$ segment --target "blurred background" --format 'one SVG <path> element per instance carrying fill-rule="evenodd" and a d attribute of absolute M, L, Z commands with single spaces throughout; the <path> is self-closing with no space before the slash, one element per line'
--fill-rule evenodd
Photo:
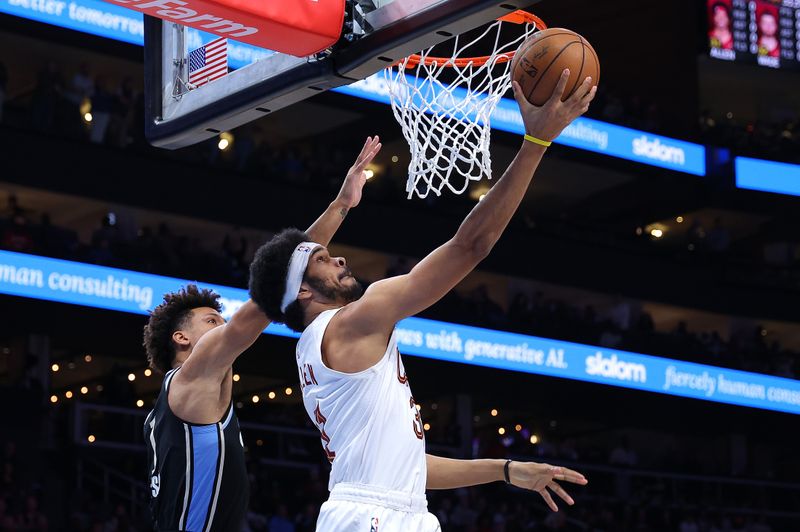
<path fill-rule="evenodd" d="M 800 370 L 800 232 L 800 47 L 800 15 L 791 2 L 618 1 L 545 0 L 532 8 L 551 25 L 571 28 L 589 38 L 602 61 L 603 81 L 588 118 L 626 128 L 651 143 L 683 140 L 701 152 L 701 165 L 681 171 L 650 162 L 554 144 L 516 217 L 490 257 L 448 297 L 421 316 L 431 320 L 527 335 L 531 346 L 556 339 L 594 347 L 605 353 L 630 352 L 780 378 L 790 389 Z M 150 147 L 144 138 L 143 49 L 86 14 L 95 4 L 0 0 L 0 246 L 22 262 L 35 256 L 244 288 L 253 251 L 270 235 L 286 226 L 307 227 L 332 199 L 367 135 L 380 134 L 385 147 L 372 166 L 362 205 L 350 214 L 332 247 L 364 283 L 407 272 L 422 256 L 449 237 L 492 182 L 477 183 L 466 195 L 407 200 L 404 191 L 409 151 L 387 105 L 330 91 L 198 145 L 173 152 Z M 450 457 L 528 459 L 566 465 L 586 473 L 590 486 L 571 490 L 578 504 L 551 515 L 538 496 L 499 484 L 427 495 L 445 531 L 800 531 L 799 398 L 785 411 L 736 405 L 735 399 L 713 401 L 408 355 L 404 360 L 425 424 L 428 451 Z M 146 368 L 141 336 L 145 315 L 21 296 L 9 289 L 29 274 L 6 266 L 0 257 L 0 461 L 0 531 L 126 532 L 150 529 L 142 424 L 162 380 Z M 252 489 L 248 531 L 313 531 L 319 506 L 327 497 L 328 466 L 316 430 L 302 407 L 291 338 L 265 334 L 235 365 L 234 403 L 241 420 Z M 773 6 L 792 25 L 776 56 L 759 29 L 737 38 L 734 22 L 760 13 Z M 495 178 L 499 177 L 521 143 L 518 136 L 495 130 L 492 137 Z M 724 30 L 725 15 L 731 23 L 730 43 Z"/>

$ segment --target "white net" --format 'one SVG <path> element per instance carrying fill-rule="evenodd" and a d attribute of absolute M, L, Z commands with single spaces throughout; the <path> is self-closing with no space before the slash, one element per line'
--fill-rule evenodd
<path fill-rule="evenodd" d="M 407 58 L 384 72 L 389 82 L 392 107 L 395 117 L 400 124 L 411 153 L 406 189 L 409 199 L 415 194 L 424 199 L 432 192 L 438 197 L 446 187 L 456 194 L 465 193 L 471 181 L 480 181 L 484 176 L 491 180 L 491 158 L 490 153 L 491 115 L 501 98 L 511 87 L 510 57 L 523 41 L 537 30 L 534 23 L 519 25 L 518 37 L 505 41 L 503 28 L 510 23 L 498 20 L 491 24 L 478 36 L 469 40 L 457 35 L 452 41 L 452 58 L 438 60 L 431 55 L 433 48 L 421 52 L 418 58 Z M 493 40 L 493 52 L 477 61 L 460 60 Z"/>

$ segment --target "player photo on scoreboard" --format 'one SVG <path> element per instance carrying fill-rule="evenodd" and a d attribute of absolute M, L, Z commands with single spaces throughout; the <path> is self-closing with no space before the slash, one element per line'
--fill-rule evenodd
<path fill-rule="evenodd" d="M 763 0 L 756 0 L 756 6 L 755 17 L 757 36 L 757 51 L 759 64 L 777 68 L 779 65 L 780 49 L 779 32 L 779 14 L 778 7 L 771 2 Z"/>
<path fill-rule="evenodd" d="M 732 61 L 736 59 L 736 52 L 734 48 L 733 9 L 732 0 L 707 0 L 708 16 L 708 34 L 710 54 L 714 58 Z"/>
<path fill-rule="evenodd" d="M 708 32 L 711 49 L 728 50 L 733 50 L 734 46 L 734 41 L 732 29 L 732 9 L 731 0 L 708 0 L 709 27 Z"/>

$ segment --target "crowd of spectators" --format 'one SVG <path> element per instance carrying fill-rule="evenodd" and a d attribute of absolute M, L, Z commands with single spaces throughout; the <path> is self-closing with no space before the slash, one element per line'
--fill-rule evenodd
<path fill-rule="evenodd" d="M 696 361 L 795 378 L 794 354 L 783 349 L 761 328 L 724 339 L 717 331 L 691 332 L 684 321 L 671 331 L 656 331 L 652 318 L 634 303 L 620 299 L 607 314 L 588 306 L 581 308 L 538 292 L 517 294 L 505 307 L 491 298 L 485 286 L 466 293 L 454 292 L 427 315 L 438 319 Z M 551 515 L 545 512 L 536 495 L 498 485 L 430 494 L 430 507 L 446 530 L 454 532 L 494 532 L 570 530 L 717 532 L 771 532 L 765 519 L 704 509 L 698 500 L 691 504 L 670 497 L 664 485 L 655 481 L 638 487 L 632 497 L 615 491 L 625 488 L 614 484 L 607 499 L 577 498 L 577 507 Z M 12 197 L 0 215 L 0 248 L 176 276 L 204 279 L 244 287 L 252 244 L 233 230 L 214 251 L 205 250 L 197 240 L 174 233 L 168 224 L 139 228 L 133 235 L 124 233 L 111 215 L 103 218 L 88 243 L 80 240 L 74 230 L 53 225 L 48 214 L 27 210 Z M 0 122 L 12 120 L 35 129 L 122 148 L 146 149 L 142 133 L 143 101 L 141 92 L 128 77 L 114 84 L 83 65 L 69 77 L 53 61 L 40 71 L 35 89 L 27 97 L 14 103 L 14 117 L 3 113 L 8 74 L 0 63 Z M 245 174 L 276 177 L 301 184 L 312 183 L 335 189 L 350 162 L 345 146 L 274 146 L 265 141 L 255 125 L 236 133 L 236 140 L 229 151 L 218 150 L 216 140 L 192 149 L 210 162 Z M 248 520 L 248 531 L 300 532 L 313 530 L 320 503 L 328 496 L 325 475 L 314 468 L 301 483 L 251 459 L 252 504 Z M 0 532 L 55 530 L 41 509 L 42 488 L 19 472 L 22 467 L 13 441 L 4 444 L 0 499 Z M 702 115 L 699 134 L 710 143 L 789 160 L 798 159 L 798 123 L 742 125 Z M 131 516 L 125 504 L 101 504 L 89 493 L 74 493 L 69 530 L 93 532 L 128 532 L 146 529 L 141 516 Z M 596 118 L 658 133 L 664 128 L 664 115 L 656 104 L 601 91 L 592 113 Z M 589 453 L 564 440 L 557 447 L 540 446 L 539 457 L 579 460 Z M 635 453 L 620 445 L 602 458 L 614 466 L 635 467 Z M 303 411 L 286 409 L 261 421 L 302 423 Z M 411 264 L 401 259 L 387 273 L 404 273 Z M 400 179 L 385 179 L 383 183 L 401 183 Z"/>
<path fill-rule="evenodd" d="M 536 493 L 494 484 L 472 488 L 428 493 L 429 508 L 447 532 L 516 532 L 539 531 L 588 532 L 765 532 L 788 530 L 779 518 L 773 527 L 770 519 L 757 513 L 710 509 L 697 501 L 687 505 L 675 500 L 663 482 L 653 480 L 638 486 L 633 497 L 619 498 L 612 492 L 605 495 L 591 494 L 580 488 L 569 489 L 577 502 L 573 508 L 561 502 L 558 514 L 549 512 Z M 327 499 L 327 474 L 319 468 L 289 469 L 249 459 L 248 468 L 251 493 L 249 510 L 243 532 L 314 532 L 321 504 Z M 101 489 L 70 490 L 66 527 L 59 524 L 48 526 L 48 519 L 40 509 L 38 496 L 26 495 L 21 507 L 13 496 L 0 497 L 0 532 L 47 532 L 51 530 L 68 530 L 72 532 L 142 532 L 151 529 L 147 510 L 142 506 L 137 514 L 130 511 L 128 501 L 104 501 Z"/>
<path fill-rule="evenodd" d="M 657 102 L 649 100 L 639 94 L 628 94 L 604 83 L 598 87 L 598 91 L 594 101 L 586 116 L 607 122 L 649 132 L 665 134 L 669 133 L 668 118 Z"/>
<path fill-rule="evenodd" d="M 172 152 L 151 148 L 143 137 L 144 105 L 141 87 L 131 77 L 113 78 L 93 72 L 91 65 L 81 64 L 75 72 L 64 72 L 55 61 L 48 61 L 39 72 L 35 88 L 7 102 L 4 122 L 14 126 L 120 148 L 147 152 L 150 157 L 177 159 L 193 165 L 202 164 L 258 180 L 277 181 L 335 191 L 350 164 L 356 142 L 346 134 L 325 136 L 324 142 L 315 140 L 291 141 L 265 124 L 256 122 L 237 128 L 225 149 L 220 149 L 217 137 L 190 147 Z M 800 155 L 800 135 L 797 118 L 743 125 L 733 118 L 713 117 L 707 112 L 701 113 L 696 131 L 681 135 L 669 131 L 669 115 L 657 104 L 639 95 L 626 93 L 604 83 L 589 114 L 595 118 L 648 131 L 671 134 L 734 149 L 739 153 L 793 161 Z M 750 243 L 718 242 L 687 235 L 683 257 L 704 257 L 703 251 L 710 251 L 731 259 L 725 278 L 738 284 L 779 285 L 796 288 L 800 281 L 790 270 L 800 262 L 800 243 L 792 236 L 778 236 L 765 227 Z M 533 220 L 536 231 L 560 237 L 579 234 L 581 240 L 628 247 L 633 227 L 619 231 L 600 228 L 594 223 L 581 225 L 578 220 L 554 218 Z M 405 155 L 401 154 L 396 161 L 383 165 L 380 178 L 371 182 L 366 194 L 383 202 L 405 203 Z M 473 201 L 467 196 L 431 197 L 426 200 L 441 209 L 447 203 L 462 206 Z M 639 250 L 642 243 L 654 248 L 653 239 L 645 231 L 634 249 Z M 672 251 L 670 242 L 658 242 L 658 251 Z M 4 73 L 0 67 L 0 99 L 3 93 Z M 709 237 L 715 228 L 691 227 L 691 230 L 707 230 Z M 786 226 L 785 220 L 776 220 L 778 226 Z"/>
<path fill-rule="evenodd" d="M 503 330 L 509 330 L 531 335 L 602 346 L 609 348 L 662 356 L 792 378 L 796 377 L 798 354 L 782 348 L 779 343 L 768 339 L 769 332 L 760 326 L 740 331 L 726 339 L 717 331 L 690 331 L 687 323 L 681 320 L 673 330 L 665 331 L 656 330 L 652 317 L 634 301 L 619 299 L 607 312 L 601 313 L 591 305 L 579 307 L 562 300 L 547 297 L 540 291 L 530 294 L 520 292 L 515 295 L 505 312 L 499 303 L 491 299 L 485 286 L 481 286 L 464 295 L 454 290 L 440 303 L 429 311 L 427 315 L 441 320 Z"/>
<path fill-rule="evenodd" d="M 713 146 L 730 148 L 737 154 L 771 160 L 777 160 L 792 163 L 800 163 L 800 120 L 796 115 L 792 117 L 743 121 L 738 119 L 731 113 L 721 116 L 714 116 L 708 111 L 702 111 L 698 118 L 699 138 L 703 143 Z"/>
<path fill-rule="evenodd" d="M 559 513 L 550 513 L 537 494 L 497 483 L 468 489 L 428 492 L 429 510 L 437 516 L 445 531 L 456 532 L 577 531 L 612 532 L 765 532 L 789 530 L 778 513 L 767 518 L 775 502 L 762 486 L 738 481 L 734 491 L 696 474 L 710 474 L 706 470 L 676 465 L 675 460 L 691 459 L 688 449 L 674 451 L 673 461 L 655 464 L 641 460 L 638 453 L 649 449 L 631 444 L 624 437 L 614 446 L 586 446 L 581 439 L 544 438 L 540 445 L 523 450 L 488 431 L 476 433 L 472 451 L 476 458 L 510 458 L 563 464 L 583 470 L 591 480 L 589 488 L 569 487 L 577 503 L 573 508 L 561 503 Z M 278 438 L 272 437 L 261 446 L 255 427 L 243 428 L 251 495 L 245 532 L 313 532 L 321 504 L 327 499 L 328 468 L 316 433 L 307 436 L 309 451 L 284 457 L 285 464 L 268 451 Z M 137 491 L 136 511 L 132 511 L 131 501 L 118 496 L 125 489 L 106 494 L 98 482 L 52 495 L 51 512 L 58 498 L 65 498 L 66 526 L 55 523 L 48 529 L 48 519 L 39 507 L 43 491 L 34 484 L 22 482 L 16 473 L 15 446 L 11 442 L 5 446 L 0 508 L 0 532 L 45 532 L 49 530 L 68 530 L 72 532 L 133 532 L 150 530 L 145 481 Z M 300 404 L 274 405 L 271 414 L 254 415 L 255 408 L 239 413 L 243 420 L 275 423 L 294 428 L 305 414 Z M 115 452 L 108 459 L 113 468 L 125 464 L 122 472 L 133 479 L 143 477 L 144 465 L 140 455 Z M 64 481 L 70 482 L 69 465 L 62 457 L 73 456 L 64 444 L 58 448 L 62 468 L 48 470 L 47 475 L 64 474 Z M 656 471 L 695 473 L 684 481 L 661 477 Z M 778 496 L 784 506 L 792 502 Z M 113 405 L 117 398 L 104 396 Z M 96 460 L 101 451 L 92 451 Z"/>
<path fill-rule="evenodd" d="M 612 87 L 602 86 L 587 116 L 608 122 L 652 133 L 660 134 L 691 141 L 714 147 L 728 148 L 738 155 L 750 156 L 764 159 L 800 163 L 800 121 L 796 112 L 775 110 L 764 114 L 757 120 L 745 120 L 730 112 L 715 114 L 705 108 L 697 114 L 697 126 L 692 130 L 674 124 L 670 115 L 656 101 L 650 101 L 638 94 L 627 94 Z"/>
<path fill-rule="evenodd" d="M 492 299 L 486 286 L 482 285 L 468 292 L 452 291 L 439 303 L 426 312 L 426 316 L 442 320 L 600 346 L 609 348 L 689 360 L 696 362 L 792 378 L 796 378 L 798 353 L 782 348 L 777 341 L 769 339 L 769 331 L 760 326 L 738 330 L 725 339 L 718 331 L 690 331 L 687 321 L 680 321 L 672 331 L 656 330 L 653 318 L 635 301 L 618 297 L 609 308 L 602 312 L 590 305 L 580 307 L 563 300 L 548 297 L 541 291 L 530 293 L 518 292 L 505 307 Z M 411 264 L 405 259 L 399 258 L 388 268 L 387 277 L 409 271 Z M 717 240 L 725 240 L 724 236 L 717 238 L 712 230 L 709 237 L 715 247 Z"/>
<path fill-rule="evenodd" d="M 142 532 L 152 530 L 152 526 L 147 510 L 134 515 L 128 510 L 128 506 L 123 503 L 110 503 L 104 502 L 99 498 L 97 493 L 82 490 L 72 494 L 71 509 L 69 519 L 69 532 Z"/>
<path fill-rule="evenodd" d="M 768 512 L 781 510 L 760 485 L 738 481 L 733 494 L 729 485 L 720 486 L 715 479 L 692 476 L 683 481 L 661 477 L 657 471 L 682 472 L 695 471 L 663 462 L 660 469 L 651 470 L 652 462 L 640 463 L 637 450 L 624 439 L 614 447 L 596 447 L 591 451 L 573 439 L 545 441 L 534 449 L 530 447 L 524 453 L 514 446 L 506 446 L 496 434 L 492 437 L 476 436 L 477 457 L 534 460 L 567 465 L 584 471 L 591 480 L 590 488 L 570 487 L 570 491 L 576 500 L 574 508 L 561 503 L 559 514 L 549 513 L 537 494 L 497 483 L 468 489 L 428 492 L 429 508 L 439 519 L 444 530 L 458 532 L 572 531 L 645 532 L 765 532 L 784 530 L 781 519 L 767 518 Z M 246 532 L 296 532 L 313 531 L 320 506 L 327 498 L 328 466 L 320 447 L 317 433 L 307 436 L 308 449 L 280 459 L 268 451 L 278 438 L 264 438 L 264 445 L 256 444 L 257 430 L 249 425 L 243 430 L 251 495 Z M 131 513 L 129 500 L 107 499 L 97 483 L 69 493 L 70 532 L 131 532 L 149 529 L 145 486 L 143 481 L 136 503 L 142 510 Z M 254 417 L 296 428 L 297 416 L 305 416 L 301 406 L 274 407 L 283 412 L 255 417 L 252 411 L 239 413 L 242 419 L 252 422 Z M 128 463 L 127 476 L 140 478 L 143 465 L 140 460 L 121 459 Z M 689 452 L 676 450 L 674 459 L 688 458 Z M 121 461 L 118 452 L 112 463 Z M 791 504 L 779 495 L 775 499 Z"/>
<path fill-rule="evenodd" d="M 688 509 L 672 503 L 663 484 L 654 483 L 643 486 L 637 496 L 624 499 L 613 497 L 594 497 L 584 494 L 581 489 L 571 489 L 576 501 L 574 508 L 561 503 L 559 513 L 551 513 L 544 506 L 537 494 L 497 484 L 465 489 L 428 492 L 429 511 L 437 516 L 444 530 L 450 532 L 516 532 L 539 531 L 588 532 L 772 532 L 773 528 L 766 518 L 704 508 Z M 258 501 L 253 503 L 248 518 L 247 532 L 311 532 L 321 504 L 327 497 L 326 481 L 312 468 L 305 481 L 298 481 L 304 474 L 277 476 L 275 469 L 252 464 L 250 468 L 252 485 L 259 494 Z"/>
<path fill-rule="evenodd" d="M 716 509 L 705 500 L 688 503 L 677 500 L 664 483 L 658 479 L 638 484 L 636 494 L 624 498 L 616 496 L 612 489 L 604 496 L 579 488 L 569 488 L 576 501 L 574 508 L 562 503 L 557 514 L 547 510 L 537 494 L 497 483 L 473 488 L 428 492 L 429 511 L 438 518 L 443 530 L 450 532 L 515 532 L 538 531 L 591 532 L 770 532 L 784 529 L 785 523 L 777 520 L 774 528 L 766 516 L 745 511 L 740 513 L 732 509 Z M 316 467 L 292 470 L 250 459 L 248 466 L 251 489 L 251 503 L 244 532 L 313 532 L 321 504 L 328 498 L 326 472 Z M 127 532 L 146 528 L 104 528 L 104 530 Z M 115 513 L 126 515 L 124 507 L 118 505 Z"/>
<path fill-rule="evenodd" d="M 220 282 L 240 286 L 245 285 L 248 265 L 247 259 L 252 247 L 239 229 L 234 228 L 217 242 L 213 243 L 213 250 L 206 249 L 198 238 L 174 234 L 168 223 L 160 223 L 155 227 L 145 226 L 132 228 L 117 222 L 116 214 L 110 213 L 103 215 L 88 241 L 81 241 L 76 230 L 53 225 L 48 212 L 36 213 L 20 205 L 15 195 L 10 195 L 4 210 L 0 210 L 0 248 L 23 253 L 29 253 L 108 266 L 125 268 L 148 272 Z"/>
<path fill-rule="evenodd" d="M 35 88 L 6 102 L 6 110 L 0 121 L 14 126 L 120 148 L 147 152 L 150 157 L 177 159 L 193 165 L 202 164 L 258 180 L 278 181 L 328 190 L 336 189 L 350 164 L 356 142 L 346 134 L 325 136 L 324 142 L 313 140 L 291 141 L 267 125 L 256 122 L 237 128 L 225 149 L 220 149 L 217 137 L 193 146 L 172 152 L 149 147 L 143 134 L 144 106 L 141 87 L 130 77 L 116 79 L 93 72 L 90 64 L 81 64 L 76 71 L 67 73 L 51 60 L 39 72 Z M 706 111 L 699 117 L 696 140 L 734 148 L 740 152 L 767 157 L 774 152 L 777 159 L 792 160 L 800 153 L 798 122 L 786 119 L 779 123 L 741 124 L 733 119 L 712 116 Z M 775 239 L 774 230 L 762 235 L 764 246 L 743 246 L 731 241 L 718 243 L 722 251 L 728 252 L 746 272 L 736 277 L 743 282 L 774 283 L 776 267 L 782 272 L 800 262 L 799 245 L 792 237 Z M 588 116 L 648 131 L 668 133 L 664 125 L 669 117 L 660 106 L 637 95 L 629 95 L 605 84 Z M 399 154 L 397 160 L 382 166 L 380 178 L 371 182 L 366 194 L 383 202 L 405 203 L 405 154 Z M 581 240 L 607 242 L 610 235 L 617 246 L 625 246 L 634 227 L 612 234 L 594 224 L 583 227 L 578 221 L 537 219 L 536 230 L 563 236 L 579 231 Z M 443 198 L 430 197 L 426 200 L 441 209 L 446 204 L 463 205 L 472 201 L 469 197 L 450 195 Z M 684 249 L 697 258 L 705 248 L 714 252 L 710 239 L 695 242 L 688 238 Z M 790 279 L 780 278 L 780 283 L 795 286 L 800 281 L 789 275 Z M 0 99 L 7 77 L 0 66 Z M 792 249 L 776 255 L 774 242 Z M 659 250 L 669 249 L 669 243 L 659 242 Z M 650 234 L 642 234 L 644 240 L 651 244 Z"/>
<path fill-rule="evenodd" d="M 770 340 L 768 331 L 761 327 L 731 335 L 726 339 L 717 331 L 690 332 L 687 322 L 681 322 L 671 331 L 657 331 L 652 318 L 638 303 L 620 298 L 609 311 L 601 313 L 592 306 L 580 307 L 565 301 L 546 297 L 542 292 L 516 294 L 506 305 L 493 300 L 485 286 L 480 286 L 466 293 L 453 291 L 424 315 L 443 320 L 607 347 L 683 359 L 792 378 L 796 375 L 798 354 L 783 349 L 777 341 Z M 10 195 L 5 209 L 0 212 L 0 248 L 98 264 L 243 287 L 247 284 L 249 258 L 258 243 L 248 241 L 237 227 L 218 237 L 218 244 L 209 249 L 196 238 L 175 234 L 165 222 L 156 227 L 121 228 L 112 212 L 104 216 L 88 242 L 81 242 L 75 231 L 53 225 L 47 213 L 38 214 L 38 223 L 34 223 L 34 212 L 21 206 L 14 195 Z M 407 272 L 412 265 L 407 259 L 399 258 L 388 267 L 387 276 Z"/>
<path fill-rule="evenodd" d="M 769 518 L 758 510 L 759 502 L 747 501 L 739 508 L 732 500 L 720 501 L 711 490 L 699 494 L 678 492 L 665 480 L 654 476 L 632 480 L 623 473 L 590 474 L 592 488 L 567 487 L 577 503 L 572 508 L 559 500 L 559 513 L 552 513 L 547 509 L 538 494 L 499 483 L 455 490 L 431 491 L 427 493 L 429 511 L 435 515 L 446 532 L 515 532 L 536 531 L 593 532 L 767 532 L 787 530 L 785 520 Z M 275 462 L 259 459 L 257 452 L 248 451 L 247 464 L 251 495 L 244 532 L 313 532 L 321 506 L 328 497 L 328 466 L 318 447 L 316 456 L 303 467 L 288 467 Z M 71 532 L 131 532 L 148 530 L 147 510 L 133 516 L 125 503 L 101 502 L 101 494 L 88 491 L 70 497 Z M 621 493 L 619 488 L 630 483 L 627 493 Z"/>
<path fill-rule="evenodd" d="M 36 74 L 36 81 L 33 86 L 14 95 L 7 94 L 8 72 L 0 62 L 0 110 L 0 121 L 10 125 L 71 138 L 82 138 L 98 144 L 124 147 L 143 142 L 144 138 L 141 125 L 143 121 L 143 96 L 141 87 L 137 87 L 132 76 L 113 81 L 104 75 L 94 73 L 88 63 L 81 63 L 75 72 L 66 74 L 56 60 L 48 60 Z"/>
<path fill-rule="evenodd" d="M 31 480 L 30 472 L 26 470 L 26 464 L 20 459 L 16 442 L 12 440 L 5 440 L 2 444 L 2 469 L 0 473 L 0 532 L 47 532 L 49 528 L 49 522 L 41 507 L 43 493 L 41 484 Z"/>
<path fill-rule="evenodd" d="M 143 88 L 130 76 L 114 77 L 94 71 L 91 65 L 82 62 L 75 71 L 65 71 L 55 61 L 49 60 L 39 69 L 34 87 L 15 96 L 8 102 L 8 72 L 0 60 L 0 123 L 4 122 L 3 103 L 8 109 L 5 115 L 5 123 L 124 148 L 146 149 L 143 131 L 144 115 Z M 601 87 L 594 103 L 587 116 L 612 123 L 654 133 L 668 135 L 732 149 L 742 154 L 797 162 L 800 151 L 800 123 L 795 116 L 778 116 L 754 122 L 742 121 L 729 112 L 726 116 L 713 116 L 707 109 L 699 113 L 696 130 L 690 131 L 674 122 L 676 117 L 663 106 L 639 93 L 629 93 L 605 82 Z M 276 160 L 282 175 L 302 179 L 310 175 L 320 175 L 314 163 L 336 158 L 335 140 L 315 151 L 325 151 L 325 157 L 313 157 L 320 154 L 305 154 L 303 148 L 270 145 L 265 139 L 264 130 L 255 124 L 235 130 L 235 141 L 225 156 L 220 156 L 216 139 L 203 144 L 202 148 L 183 150 L 184 157 L 195 159 L 199 156 L 212 163 L 226 163 L 241 172 L 262 174 Z"/>

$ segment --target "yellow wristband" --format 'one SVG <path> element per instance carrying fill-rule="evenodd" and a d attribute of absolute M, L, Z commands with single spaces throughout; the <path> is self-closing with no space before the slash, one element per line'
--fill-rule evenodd
<path fill-rule="evenodd" d="M 552 142 L 553 141 L 545 141 L 532 136 L 531 136 L 527 134 L 523 136 L 525 140 L 541 146 L 547 147 L 551 146 Z"/>

